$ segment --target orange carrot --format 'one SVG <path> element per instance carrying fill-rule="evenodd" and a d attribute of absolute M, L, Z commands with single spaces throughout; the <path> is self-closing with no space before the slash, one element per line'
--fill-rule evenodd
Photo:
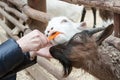
<path fill-rule="evenodd" d="M 48 37 L 49 40 L 53 40 L 56 36 L 60 34 L 60 32 L 56 32 L 54 33 Z"/>

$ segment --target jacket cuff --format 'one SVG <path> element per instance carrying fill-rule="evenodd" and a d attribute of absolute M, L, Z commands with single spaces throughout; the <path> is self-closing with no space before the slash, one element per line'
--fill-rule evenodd
<path fill-rule="evenodd" d="M 10 39 L 8 40 L 2 44 L 0 46 L 0 65 L 2 65 L 0 68 L 0 72 L 4 72 L 2 74 L 4 74 L 10 71 L 21 63 L 24 59 L 24 55 L 21 49 L 14 39 Z M 1 73 L 0 75 L 1 76 Z"/>

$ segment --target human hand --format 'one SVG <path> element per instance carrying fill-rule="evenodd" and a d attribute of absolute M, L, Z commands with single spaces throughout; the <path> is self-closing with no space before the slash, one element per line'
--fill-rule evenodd
<path fill-rule="evenodd" d="M 18 40 L 17 41 L 17 42 L 21 48 L 23 52 L 36 51 L 40 49 L 41 48 L 45 47 L 48 43 L 49 42 L 46 36 L 38 30 L 33 30 L 33 31 L 27 34 Z"/>
<path fill-rule="evenodd" d="M 36 54 L 39 56 L 48 57 L 48 58 L 52 57 L 49 51 L 50 47 L 54 46 L 52 44 L 48 44 L 47 46 L 37 51 Z"/>
<path fill-rule="evenodd" d="M 48 58 L 51 58 L 52 57 L 49 51 L 50 47 L 52 47 L 52 44 L 48 44 L 47 46 L 43 48 L 38 50 L 39 51 L 32 51 L 28 52 L 30 53 L 30 58 L 32 61 L 35 57 L 36 56 L 40 56 Z"/>
<path fill-rule="evenodd" d="M 51 58 L 52 57 L 49 51 L 49 50 L 52 45 L 53 44 L 48 44 L 46 47 L 42 48 L 37 51 L 31 51 L 30 54 L 31 57 L 40 56 L 48 58 Z"/>

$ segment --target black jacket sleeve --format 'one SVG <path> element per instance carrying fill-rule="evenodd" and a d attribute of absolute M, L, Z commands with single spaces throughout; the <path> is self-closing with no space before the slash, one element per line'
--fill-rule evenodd
<path fill-rule="evenodd" d="M 11 39 L 8 40 L 2 44 L 0 46 L 0 78 L 1 78 L 12 75 L 13 74 L 23 69 L 32 65 L 36 63 L 36 60 L 31 61 L 30 59 L 29 61 L 29 55 L 28 54 L 30 53 L 26 53 L 26 54 L 22 52 L 21 48 L 19 46 L 16 42 L 15 40 Z"/>

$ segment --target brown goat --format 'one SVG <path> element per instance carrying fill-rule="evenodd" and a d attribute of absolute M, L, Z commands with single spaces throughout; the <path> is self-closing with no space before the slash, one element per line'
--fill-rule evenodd
<path fill-rule="evenodd" d="M 83 31 L 74 35 L 70 41 L 63 44 L 61 44 L 54 46 L 50 48 L 50 52 L 52 56 L 60 61 L 64 68 L 64 76 L 68 76 L 70 73 L 72 69 L 72 67 L 81 68 L 83 69 L 94 76 L 101 80 L 120 80 L 120 67 L 116 66 L 114 62 L 111 61 L 111 57 L 107 54 L 104 52 L 99 52 L 98 48 L 99 46 L 105 38 L 106 38 L 112 33 L 113 29 L 113 25 L 109 25 L 102 33 L 101 35 L 96 38 L 93 36 L 92 36 L 95 32 L 87 30 L 83 30 Z M 118 60 L 120 58 L 119 56 Z"/>

